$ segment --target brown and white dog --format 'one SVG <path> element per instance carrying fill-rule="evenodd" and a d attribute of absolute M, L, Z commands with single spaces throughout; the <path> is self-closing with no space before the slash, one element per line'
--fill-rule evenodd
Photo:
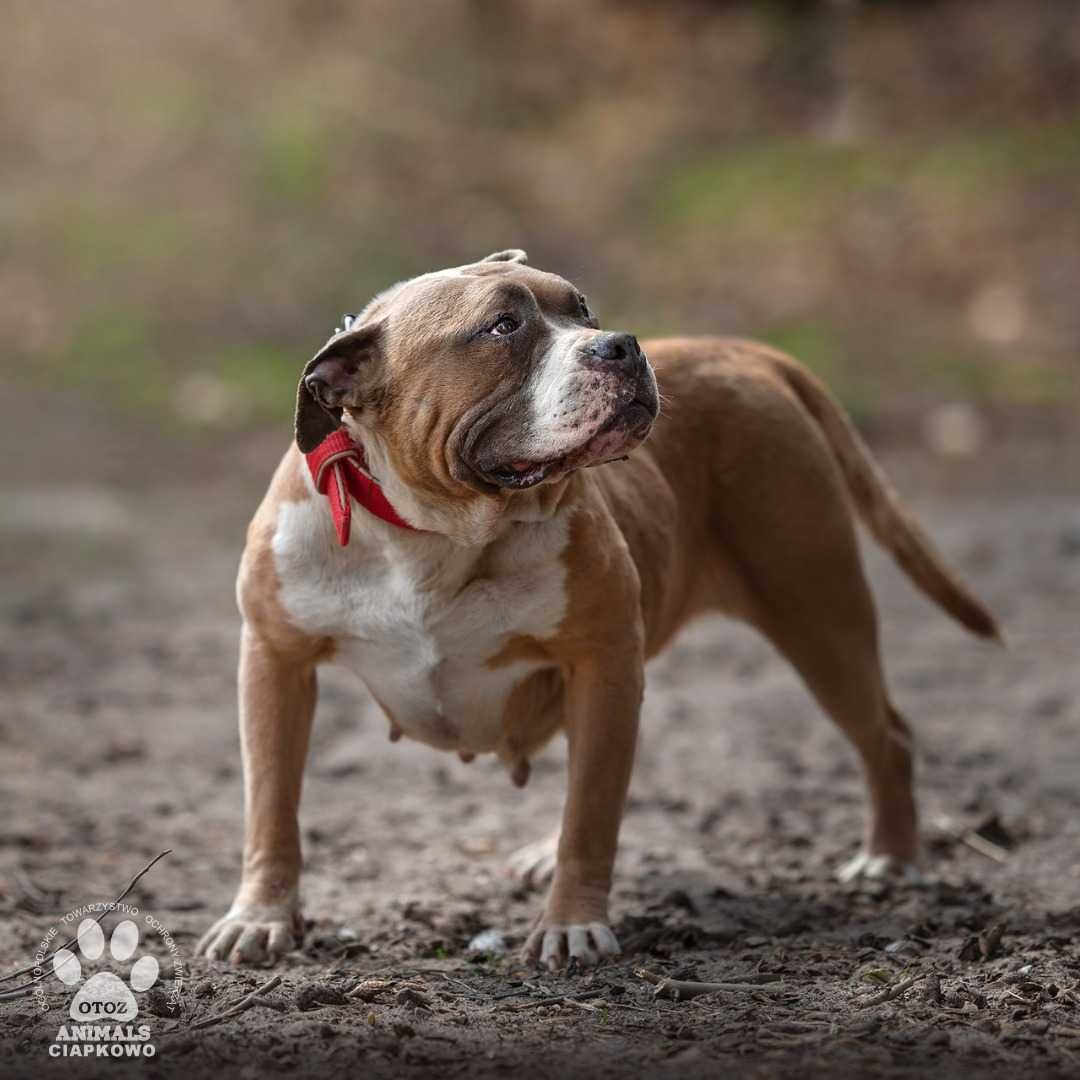
<path fill-rule="evenodd" d="M 545 907 L 525 945 L 525 955 L 555 968 L 572 958 L 585 965 L 619 952 L 607 914 L 620 821 L 633 762 L 646 663 L 693 615 L 716 610 L 756 626 L 797 669 L 815 698 L 853 742 L 864 768 L 871 807 L 863 852 L 843 873 L 877 875 L 915 865 L 918 846 L 909 731 L 884 686 L 874 607 L 855 544 L 857 516 L 920 588 L 975 635 L 998 637 L 994 619 L 946 566 L 875 466 L 851 424 L 818 380 L 793 360 L 764 346 L 737 340 L 677 339 L 647 342 L 648 359 L 632 335 L 602 331 L 580 292 L 563 278 L 528 267 L 523 251 L 505 251 L 468 266 L 423 275 L 388 289 L 330 339 L 303 371 L 298 397 L 296 436 L 252 522 L 237 584 L 243 627 L 239 678 L 246 821 L 242 880 L 234 905 L 201 939 L 199 952 L 238 963 L 271 961 L 292 947 L 301 929 L 298 889 L 301 861 L 297 814 L 320 663 L 342 663 L 360 676 L 389 719 L 390 730 L 464 756 L 494 752 L 524 784 L 531 759 L 558 730 L 569 738 L 568 790 Z M 399 520 L 356 507 L 346 544 L 304 458 L 342 428 Z M 543 869 L 543 847 L 525 859 Z"/>

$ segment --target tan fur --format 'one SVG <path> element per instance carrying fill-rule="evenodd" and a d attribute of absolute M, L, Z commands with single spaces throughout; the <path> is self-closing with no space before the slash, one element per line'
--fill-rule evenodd
<path fill-rule="evenodd" d="M 879 473 L 850 424 L 819 382 L 788 357 L 745 341 L 686 339 L 644 343 L 665 400 L 649 439 L 626 460 L 572 472 L 524 493 L 485 489 L 464 479 L 448 447 L 459 445 L 461 417 L 516 376 L 479 361 L 464 382 L 456 359 L 431 361 L 450 339 L 461 340 L 476 284 L 509 272 L 528 282 L 542 310 L 567 301 L 549 276 L 502 262 L 464 279 L 419 280 L 374 302 L 369 318 L 383 318 L 398 305 L 405 311 L 366 390 L 369 412 L 346 410 L 345 421 L 359 440 L 379 431 L 394 479 L 417 497 L 411 511 L 439 524 L 446 541 L 404 533 L 379 542 L 474 544 L 469 582 L 498 581 L 500 558 L 543 524 L 564 515 L 571 525 L 564 552 L 566 611 L 553 635 L 508 632 L 482 663 L 492 673 L 521 662 L 530 668 L 505 698 L 499 754 L 524 777 L 528 761 L 556 731 L 565 730 L 569 744 L 568 788 L 552 888 L 526 952 L 553 966 L 572 955 L 587 963 L 618 948 L 605 924 L 618 831 L 634 756 L 645 660 L 662 649 L 689 618 L 706 611 L 720 611 L 757 627 L 799 671 L 813 695 L 851 740 L 863 762 L 871 804 L 864 855 L 853 873 L 916 862 L 918 847 L 908 727 L 888 699 L 879 656 L 876 617 L 857 551 L 852 507 L 919 586 L 974 633 L 997 636 L 994 620 L 941 560 Z M 298 630 L 283 606 L 272 548 L 281 505 L 312 499 L 295 446 L 286 456 L 251 527 L 238 590 L 245 620 L 240 677 L 247 816 L 243 883 L 233 910 L 205 936 L 200 949 L 241 962 L 279 955 L 295 921 L 300 864 L 296 811 L 315 695 L 315 665 L 333 656 L 337 642 Z M 410 719 L 390 717 L 395 730 Z M 459 745 L 467 759 L 477 748 Z"/>

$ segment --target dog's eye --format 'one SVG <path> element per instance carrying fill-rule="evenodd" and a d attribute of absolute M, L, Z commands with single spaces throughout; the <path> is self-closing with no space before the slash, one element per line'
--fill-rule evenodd
<path fill-rule="evenodd" d="M 520 322 L 511 315 L 504 314 L 499 316 L 496 322 L 489 326 L 487 332 L 495 336 L 507 336 L 517 330 L 521 326 Z"/>
<path fill-rule="evenodd" d="M 596 325 L 596 321 L 595 317 L 589 308 L 587 301 L 584 294 L 578 293 L 577 298 L 582 318 L 590 325 Z"/>

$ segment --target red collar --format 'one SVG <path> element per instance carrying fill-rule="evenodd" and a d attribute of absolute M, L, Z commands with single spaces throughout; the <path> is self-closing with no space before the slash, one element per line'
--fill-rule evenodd
<path fill-rule="evenodd" d="M 310 453 L 305 455 L 317 491 L 328 498 L 336 532 L 341 545 L 348 545 L 351 520 L 351 497 L 373 515 L 391 524 L 410 530 L 415 529 L 396 512 L 378 482 L 368 473 L 362 447 L 351 439 L 344 429 L 340 429 L 329 436 Z"/>

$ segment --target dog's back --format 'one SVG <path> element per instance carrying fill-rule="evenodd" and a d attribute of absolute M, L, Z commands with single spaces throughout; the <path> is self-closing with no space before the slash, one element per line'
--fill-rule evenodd
<path fill-rule="evenodd" d="M 659 650 L 688 615 L 715 608 L 757 624 L 761 621 L 761 591 L 746 572 L 757 563 L 774 566 L 781 548 L 796 549 L 809 568 L 816 543 L 832 551 L 837 530 L 845 531 L 856 515 L 922 591 L 976 635 L 1001 638 L 993 616 L 951 570 L 888 482 L 844 412 L 819 379 L 793 359 L 764 345 L 736 339 L 685 338 L 648 341 L 642 344 L 655 369 L 662 398 L 661 413 L 646 444 L 627 461 L 594 472 L 593 479 L 607 495 L 638 565 L 665 568 L 643 581 L 650 652 Z M 761 547 L 778 548 L 767 555 Z"/>

